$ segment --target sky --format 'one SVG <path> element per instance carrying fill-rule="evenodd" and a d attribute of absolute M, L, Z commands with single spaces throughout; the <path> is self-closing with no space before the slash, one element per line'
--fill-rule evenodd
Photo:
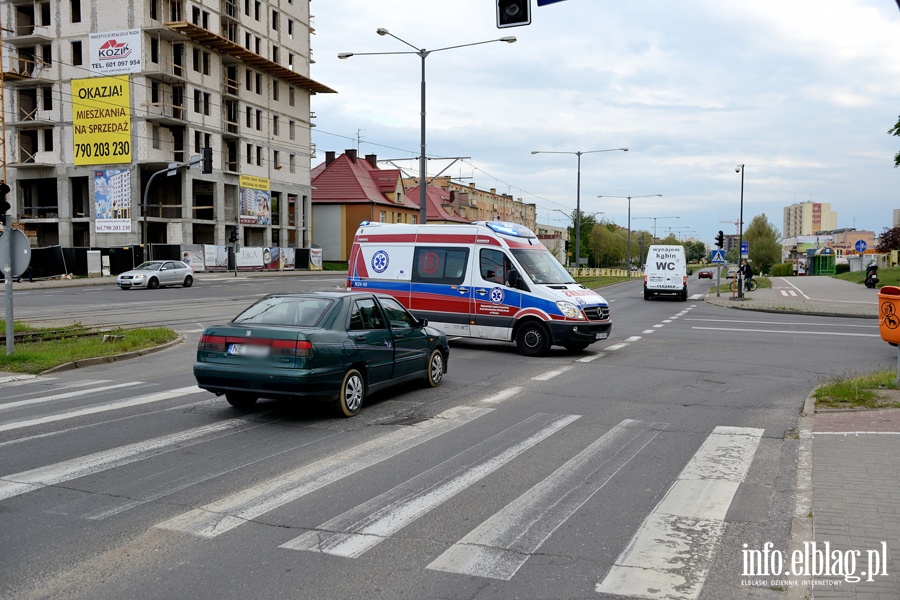
<path fill-rule="evenodd" d="M 444 174 L 536 204 L 539 223 L 568 226 L 577 203 L 580 151 L 580 211 L 627 227 L 629 195 L 633 228 L 686 239 L 692 236 L 711 245 L 717 232 L 737 233 L 743 187 L 743 223 L 762 213 L 782 232 L 784 206 L 807 201 L 829 203 L 837 215 L 837 227 L 881 232 L 892 225 L 892 210 L 900 207 L 900 169 L 893 167 L 900 139 L 887 133 L 900 120 L 900 11 L 895 0 L 760 0 L 744 3 L 709 0 L 567 0 L 539 8 L 533 0 L 530 26 L 497 29 L 495 0 L 377 0 L 316 0 L 310 5 L 314 23 L 312 78 L 339 93 L 313 95 L 315 166 L 323 161 L 326 150 L 354 149 L 386 159 L 406 159 L 396 164 L 417 176 L 420 138 L 421 60 L 416 54 L 337 57 L 339 53 L 413 52 L 515 36 L 517 43 L 492 43 L 433 52 L 425 59 L 428 175 Z M 382 27 L 411 45 L 375 33 Z M 469 157 L 454 164 L 440 157 Z M 593 152 L 625 147 L 630 151 Z"/>

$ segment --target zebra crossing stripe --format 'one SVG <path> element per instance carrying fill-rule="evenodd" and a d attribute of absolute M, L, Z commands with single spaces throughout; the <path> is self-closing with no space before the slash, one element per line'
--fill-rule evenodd
<path fill-rule="evenodd" d="M 180 446 L 189 441 L 209 435 L 247 425 L 250 421 L 239 418 L 204 426 L 105 451 L 100 452 L 15 474 L 0 477 L 0 500 L 23 494 L 43 487 L 57 484 L 135 462 L 140 460 Z"/>
<path fill-rule="evenodd" d="M 503 580 L 510 580 L 524 563 L 561 524 L 602 488 L 667 425 L 625 419 L 542 481 L 477 527 L 428 565 L 428 569 Z"/>
<path fill-rule="evenodd" d="M 314 462 L 257 485 L 245 489 L 217 501 L 179 515 L 156 525 L 157 528 L 183 532 L 206 538 L 214 538 L 272 510 L 373 465 L 377 464 L 450 431 L 493 411 L 495 409 L 461 406 L 441 413 L 434 418 L 409 427 L 402 427 L 390 433 Z"/>
<path fill-rule="evenodd" d="M 456 456 L 361 505 L 280 546 L 288 549 L 310 551 L 351 558 L 357 558 L 404 527 L 508 463 L 524 452 L 579 418 L 573 414 L 564 416 L 537 414 L 464 451 Z"/>
<path fill-rule="evenodd" d="M 0 431 L 6 431 L 29 427 L 97 413 L 162 401 L 203 391 L 195 385 L 157 393 L 141 396 L 131 399 L 107 403 L 37 418 L 15 421 L 0 425 Z"/>
<path fill-rule="evenodd" d="M 699 595 L 707 577 L 715 549 L 723 532 L 725 515 L 752 461 L 764 430 L 751 428 L 717 427 L 707 438 L 654 509 L 647 517 L 606 576 L 595 588 L 598 593 L 653 599 L 678 600 L 695 600 Z"/>
<path fill-rule="evenodd" d="M 94 394 L 98 392 L 133 386 L 141 385 L 145 382 L 136 381 L 127 383 L 104 386 L 83 390 L 73 391 L 56 394 L 2 404 L 0 404 L 0 410 L 5 410 L 18 407 L 72 398 Z"/>

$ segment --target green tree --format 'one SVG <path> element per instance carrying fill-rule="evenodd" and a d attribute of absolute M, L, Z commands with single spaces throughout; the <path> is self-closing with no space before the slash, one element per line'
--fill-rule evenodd
<path fill-rule="evenodd" d="M 900 136 L 900 118 L 898 118 L 898 122 L 894 125 L 894 127 L 887 132 L 890 134 L 896 136 Z M 895 164 L 895 168 L 900 166 L 900 151 L 894 156 Z"/>
<path fill-rule="evenodd" d="M 596 219 L 594 215 L 582 211 L 581 216 L 580 239 L 581 252 L 579 254 L 582 259 L 588 258 L 588 264 L 592 263 L 591 241 L 590 239 L 593 228 L 597 223 Z M 571 264 L 575 267 L 576 254 L 575 231 L 572 225 L 567 228 L 570 242 Z M 570 215 L 573 225 L 576 219 L 576 211 L 572 211 Z"/>
<path fill-rule="evenodd" d="M 626 254 L 626 243 L 617 230 L 619 229 L 615 224 L 608 222 L 600 222 L 593 227 L 590 238 L 590 245 L 593 259 L 596 266 L 605 267 L 609 267 L 623 262 Z"/>
<path fill-rule="evenodd" d="M 705 244 L 701 242 L 688 240 L 684 243 L 687 259 L 690 262 L 705 262 L 707 259 L 707 253 Z"/>
<path fill-rule="evenodd" d="M 763 213 L 754 217 L 743 233 L 743 239 L 749 242 L 750 249 L 749 253 L 750 263 L 756 273 L 769 273 L 773 265 L 781 262 L 782 250 L 780 243 L 781 233 L 768 220 Z"/>

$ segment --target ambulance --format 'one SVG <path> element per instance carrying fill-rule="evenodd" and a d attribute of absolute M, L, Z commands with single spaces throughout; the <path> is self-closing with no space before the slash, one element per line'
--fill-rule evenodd
<path fill-rule="evenodd" d="M 579 352 L 598 340 L 608 339 L 611 330 L 609 305 L 603 297 L 575 281 L 531 230 L 518 224 L 496 221 L 454 225 L 424 225 L 363 222 L 356 232 L 350 253 L 347 287 L 351 290 L 391 294 L 418 317 L 451 336 L 515 342 L 520 352 L 528 357 L 545 355 L 553 344 Z"/>

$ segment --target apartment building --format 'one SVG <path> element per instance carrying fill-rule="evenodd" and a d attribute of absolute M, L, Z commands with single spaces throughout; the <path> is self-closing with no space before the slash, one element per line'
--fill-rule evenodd
<path fill-rule="evenodd" d="M 0 8 L 3 30 L 3 176 L 10 183 L 13 223 L 27 233 L 34 246 L 109 247 L 148 243 L 183 244 L 225 244 L 235 229 L 241 242 L 249 246 L 309 247 L 311 240 L 310 174 L 312 118 L 310 96 L 335 91 L 310 78 L 312 21 L 309 0 L 1 0 Z M 212 150 L 212 172 L 203 173 L 199 163 L 205 147 Z"/>
<path fill-rule="evenodd" d="M 490 220 L 496 220 L 512 222 L 524 225 L 533 231 L 536 231 L 536 204 L 523 202 L 521 198 L 517 199 L 508 194 L 499 194 L 493 187 L 488 190 L 479 189 L 475 183 L 464 183 L 456 182 L 447 176 L 438 176 L 431 181 L 429 185 L 446 190 L 449 194 L 448 206 L 452 208 L 455 214 L 469 221 Z M 414 178 L 408 178 L 403 180 L 406 187 L 418 186 L 418 180 Z"/>
<path fill-rule="evenodd" d="M 784 208 L 784 217 L 783 238 L 794 238 L 798 236 L 808 236 L 813 235 L 818 231 L 837 229 L 837 212 L 830 209 L 830 203 L 819 203 L 808 201 L 807 202 L 794 204 Z"/>

